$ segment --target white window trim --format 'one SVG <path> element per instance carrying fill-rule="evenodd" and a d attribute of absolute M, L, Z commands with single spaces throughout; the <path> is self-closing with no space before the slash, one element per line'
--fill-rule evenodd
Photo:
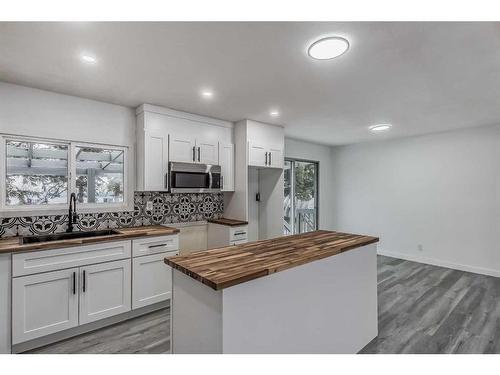
<path fill-rule="evenodd" d="M 45 215 L 57 215 L 66 214 L 68 210 L 68 203 L 63 204 L 19 206 L 8 206 L 6 203 L 6 140 L 12 140 L 30 142 L 43 142 L 55 144 L 63 144 L 68 145 L 68 181 L 67 202 L 69 202 L 69 196 L 72 192 L 76 192 L 76 175 L 76 147 L 103 148 L 123 151 L 124 155 L 123 174 L 124 172 L 123 189 L 123 193 L 124 201 L 119 203 L 104 203 L 100 204 L 92 203 L 77 203 L 77 213 L 93 213 L 114 212 L 131 211 L 134 209 L 133 198 L 133 188 L 129 184 L 130 180 L 129 155 L 129 147 L 96 143 L 81 142 L 48 138 L 20 136 L 5 134 L 0 134 L 0 217 L 38 216 Z"/>

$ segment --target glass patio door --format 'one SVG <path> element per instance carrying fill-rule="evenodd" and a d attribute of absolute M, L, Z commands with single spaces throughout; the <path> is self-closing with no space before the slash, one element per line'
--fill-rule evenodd
<path fill-rule="evenodd" d="M 285 159 L 284 182 L 284 235 L 303 233 L 318 229 L 318 162 L 290 159 Z"/>

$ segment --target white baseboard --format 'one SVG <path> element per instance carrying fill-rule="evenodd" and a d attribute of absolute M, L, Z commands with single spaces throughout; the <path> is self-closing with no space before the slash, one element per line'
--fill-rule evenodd
<path fill-rule="evenodd" d="M 468 272 L 489 276 L 500 277 L 500 270 L 493 269 L 474 266 L 465 265 L 457 263 L 450 262 L 438 259 L 418 256 L 411 255 L 403 253 L 394 252 L 386 251 L 378 249 L 377 254 L 381 255 L 401 259 L 432 265 L 437 266 L 449 268 L 458 270 Z"/>

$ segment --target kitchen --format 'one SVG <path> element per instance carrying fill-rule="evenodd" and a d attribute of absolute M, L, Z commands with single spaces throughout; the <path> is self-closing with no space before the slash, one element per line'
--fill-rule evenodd
<path fill-rule="evenodd" d="M 496 253 L 497 193 L 498 171 L 491 161 L 498 156 L 500 110 L 493 104 L 500 72 L 495 63 L 495 23 L 327 22 L 152 22 L 89 22 L 82 25 L 69 22 L 0 22 L 0 47 L 7 52 L 0 62 L 0 354 L 136 354 L 312 354 L 475 353 L 498 352 L 494 324 L 500 316 L 497 300 L 500 259 Z M 484 79 L 476 59 L 460 60 L 464 46 L 494 73 Z M 408 51 L 408 46 L 425 39 L 430 49 Z M 378 56 L 367 67 L 366 56 Z"/>

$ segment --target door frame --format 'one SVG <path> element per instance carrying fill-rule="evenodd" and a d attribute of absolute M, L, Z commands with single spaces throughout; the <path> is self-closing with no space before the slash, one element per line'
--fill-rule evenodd
<path fill-rule="evenodd" d="M 287 161 L 291 162 L 291 171 L 290 176 L 292 180 L 291 183 L 292 207 L 292 226 L 294 229 L 295 225 L 294 198 L 295 196 L 295 183 L 294 162 L 300 162 L 311 163 L 316 165 L 316 169 L 315 188 L 316 192 L 315 207 L 316 216 L 315 220 L 316 224 L 316 230 L 318 230 L 320 225 L 319 218 L 319 202 L 320 194 L 319 190 L 320 174 L 320 163 L 319 161 L 297 158 L 289 157 L 285 157 L 284 162 L 286 163 Z M 295 234 L 294 232 L 290 234 Z"/>

